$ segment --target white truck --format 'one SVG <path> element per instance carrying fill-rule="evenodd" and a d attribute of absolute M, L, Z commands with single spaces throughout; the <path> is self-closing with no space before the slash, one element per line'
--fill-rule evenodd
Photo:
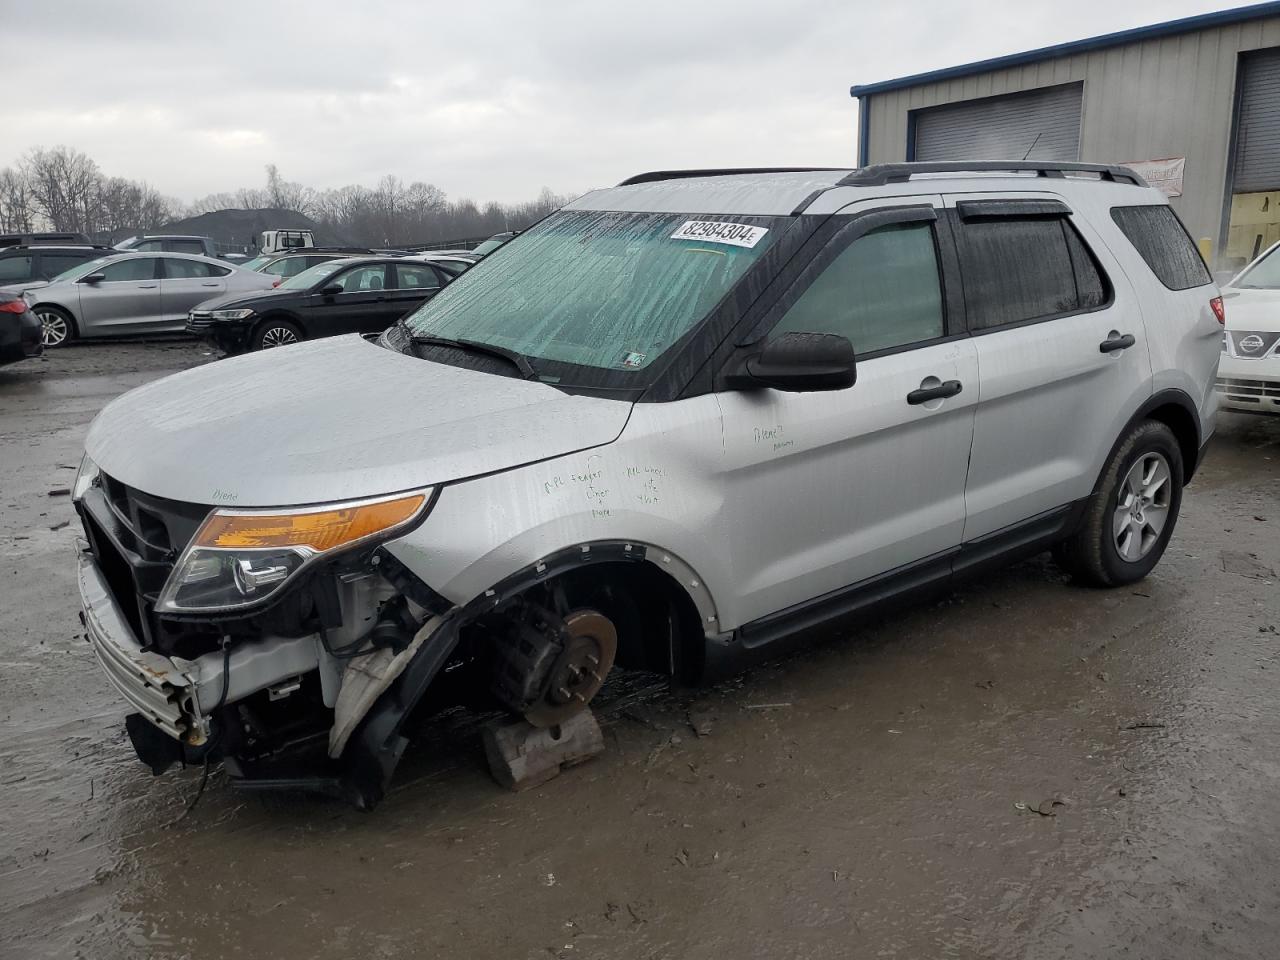
<path fill-rule="evenodd" d="M 261 235 L 260 253 L 264 255 L 289 252 L 297 249 L 315 246 L 312 230 L 298 230 L 276 229 L 263 231 Z"/>

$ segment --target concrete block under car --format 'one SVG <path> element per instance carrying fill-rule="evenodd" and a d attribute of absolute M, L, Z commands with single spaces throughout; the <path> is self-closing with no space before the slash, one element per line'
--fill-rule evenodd
<path fill-rule="evenodd" d="M 585 761 L 604 751 L 603 735 L 594 714 L 586 708 L 556 726 L 545 728 L 535 727 L 523 719 L 491 721 L 482 728 L 482 738 L 491 773 L 499 784 L 518 791 L 544 783 L 558 775 L 563 769 Z"/>

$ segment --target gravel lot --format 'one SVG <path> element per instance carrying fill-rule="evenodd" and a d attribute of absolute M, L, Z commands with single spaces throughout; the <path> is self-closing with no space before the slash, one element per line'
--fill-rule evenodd
<path fill-rule="evenodd" d="M 607 753 L 528 794 L 507 794 L 489 779 L 470 717 L 438 717 L 408 751 L 390 798 L 370 816 L 316 798 L 238 794 L 216 775 L 196 812 L 175 822 L 200 779 L 196 769 L 155 779 L 134 759 L 120 723 L 124 712 L 79 633 L 73 555 L 77 524 L 67 496 L 88 422 L 108 399 L 136 385 L 214 358 L 203 347 L 181 342 L 81 345 L 0 370 L 0 561 L 6 622 L 0 632 L 0 791 L 6 822 L 0 853 L 0 956 L 29 958 L 398 957 L 647 957 L 1248 958 L 1273 955 L 1280 938 L 1280 588 L 1280 422 L 1223 414 L 1209 460 L 1187 494 L 1174 541 L 1152 577 L 1135 587 L 1106 593 L 1073 586 L 1043 557 L 853 631 L 817 636 L 802 653 L 713 688 L 674 691 L 644 676 L 613 684 L 603 708 Z"/>

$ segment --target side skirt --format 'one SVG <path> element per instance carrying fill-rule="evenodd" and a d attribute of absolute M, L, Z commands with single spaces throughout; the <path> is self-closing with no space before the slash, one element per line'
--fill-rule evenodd
<path fill-rule="evenodd" d="M 807 632 L 891 606 L 924 593 L 937 593 L 956 582 L 1040 553 L 1076 530 L 1081 522 L 1090 498 L 1085 498 L 1028 519 L 954 548 L 922 559 L 764 617 L 738 627 L 723 639 L 707 639 L 705 678 L 714 679 L 728 675 L 777 654 L 802 639 Z"/>

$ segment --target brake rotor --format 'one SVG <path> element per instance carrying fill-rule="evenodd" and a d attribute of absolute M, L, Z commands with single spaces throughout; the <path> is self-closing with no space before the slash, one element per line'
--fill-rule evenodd
<path fill-rule="evenodd" d="M 602 686 L 616 658 L 617 646 L 617 632 L 611 620 L 595 610 L 579 609 L 565 616 L 565 646 L 552 670 L 550 683 L 543 697 L 524 712 L 525 719 L 534 726 L 544 728 L 555 726 L 586 707 Z"/>

